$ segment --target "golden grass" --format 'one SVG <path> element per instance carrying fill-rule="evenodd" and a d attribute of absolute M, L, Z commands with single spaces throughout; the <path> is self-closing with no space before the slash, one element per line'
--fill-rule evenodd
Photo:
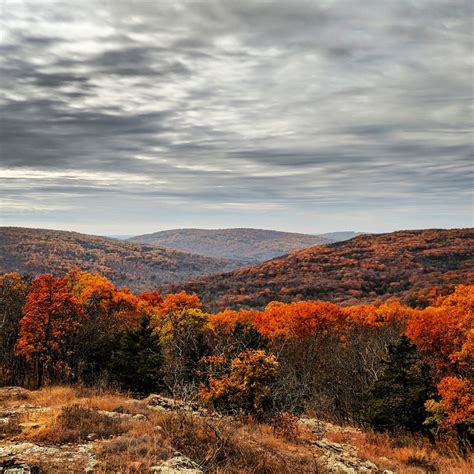
<path fill-rule="evenodd" d="M 306 443 L 296 439 L 275 435 L 273 425 L 261 424 L 249 420 L 241 421 L 192 415 L 183 413 L 163 412 L 148 408 L 145 403 L 112 391 L 97 391 L 78 387 L 56 386 L 29 393 L 27 403 L 39 407 L 20 415 L 21 431 L 15 439 L 43 444 L 85 443 L 93 434 L 95 450 L 102 465 L 97 472 L 146 472 L 151 467 L 170 457 L 177 451 L 189 457 L 202 466 L 206 472 L 232 473 L 251 472 L 268 473 L 319 472 L 323 472 Z M 126 417 L 111 418 L 97 411 L 102 410 L 134 415 L 139 413 L 145 416 L 140 418 Z M 8 400 L 11 406 L 25 404 L 24 400 Z"/>
<path fill-rule="evenodd" d="M 96 438 L 107 438 L 122 434 L 126 429 L 124 421 L 120 419 L 110 417 L 99 412 L 82 406 L 77 404 L 73 404 L 57 408 L 53 408 L 47 411 L 31 413 L 25 417 L 29 422 L 25 426 L 19 436 L 19 438 L 34 442 L 60 444 L 71 443 L 79 443 L 87 440 L 89 436 Z"/>
<path fill-rule="evenodd" d="M 433 445 L 425 438 L 405 435 L 389 435 L 384 433 L 365 432 L 351 435 L 348 442 L 357 448 L 359 456 L 373 462 L 383 469 L 388 469 L 409 474 L 439 473 L 448 474 L 469 474 L 474 472 L 474 455 L 463 457 L 459 453 L 456 448 L 445 443 L 439 446 Z"/>
<path fill-rule="evenodd" d="M 273 426 L 249 422 L 244 424 L 226 419 L 206 419 L 184 414 L 163 413 L 159 415 L 158 421 L 163 430 L 163 435 L 174 448 L 198 462 L 206 472 L 238 473 L 243 472 L 273 473 L 277 472 L 282 473 L 307 472 L 320 473 L 324 472 L 311 451 L 307 446 L 298 442 L 276 437 L 273 433 Z"/>
<path fill-rule="evenodd" d="M 345 433 L 342 431 L 328 431 L 325 436 L 330 442 L 339 443 L 346 443 L 348 440 L 349 436 Z"/>
<path fill-rule="evenodd" d="M 77 398 L 76 392 L 76 388 L 72 386 L 52 386 L 50 387 L 46 387 L 40 390 L 30 392 L 29 397 L 29 403 L 41 406 L 42 407 L 55 407 L 64 405 L 69 403 L 73 400 Z"/>
<path fill-rule="evenodd" d="M 29 441 L 46 444 L 55 444 L 92 442 L 101 466 L 97 472 L 145 472 L 177 451 L 197 462 L 205 472 L 232 473 L 255 472 L 262 473 L 325 472 L 315 457 L 315 452 L 310 446 L 315 437 L 304 426 L 295 426 L 292 419 L 279 420 L 277 424 L 262 424 L 249 419 L 240 420 L 198 416 L 187 413 L 165 412 L 150 409 L 144 402 L 132 399 L 129 395 L 108 391 L 66 386 L 55 386 L 20 395 L 12 395 L 11 399 L 2 401 L 2 406 L 13 407 L 26 404 L 34 406 L 20 415 L 13 417 L 0 434 L 4 439 Z M 474 472 L 474 458 L 462 458 L 453 448 L 433 446 L 424 438 L 334 429 L 325 434 L 329 441 L 350 444 L 357 449 L 360 457 L 374 462 L 380 468 L 411 474 L 435 472 L 451 474 L 465 474 Z M 132 416 L 110 417 L 97 410 L 127 414 Z M 145 416 L 133 418 L 137 413 Z"/>

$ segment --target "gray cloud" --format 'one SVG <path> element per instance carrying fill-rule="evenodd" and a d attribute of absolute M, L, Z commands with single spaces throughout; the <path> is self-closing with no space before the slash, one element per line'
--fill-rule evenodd
<path fill-rule="evenodd" d="M 368 1 L 276 2 L 186 2 L 112 1 L 50 2 L 5 0 L 2 4 L 0 88 L 0 111 L 2 223 L 62 227 L 94 232 L 131 233 L 177 226 L 259 226 L 304 231 L 329 231 L 349 228 L 372 231 L 409 227 L 472 226 L 472 208 L 469 201 L 472 188 L 472 4 L 463 0 L 436 0 L 385 2 Z"/>

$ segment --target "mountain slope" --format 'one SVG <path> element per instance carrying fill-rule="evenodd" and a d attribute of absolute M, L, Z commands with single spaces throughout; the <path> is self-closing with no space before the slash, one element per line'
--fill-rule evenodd
<path fill-rule="evenodd" d="M 327 239 L 333 243 L 336 242 L 348 240 L 360 235 L 362 235 L 365 233 L 350 231 L 339 231 L 337 232 L 333 232 L 318 234 L 313 234 L 322 238 Z"/>
<path fill-rule="evenodd" d="M 167 248 L 146 245 L 78 233 L 52 230 L 8 227 L 0 227 L 0 273 L 17 272 L 33 275 L 44 273 L 61 274 L 75 267 L 90 271 L 96 271 L 109 278 L 118 285 L 124 285 L 134 289 L 148 289 L 159 283 L 167 283 L 199 275 L 236 268 L 239 262 L 213 258 L 182 252 Z"/>
<path fill-rule="evenodd" d="M 196 292 L 209 308 L 238 307 L 262 307 L 271 300 L 290 301 L 305 299 L 322 299 L 346 303 L 375 300 L 382 297 L 395 296 L 402 297 L 417 289 L 461 283 L 473 282 L 474 266 L 473 254 L 474 242 L 474 229 L 433 230 L 403 231 L 378 235 L 362 235 L 348 241 L 312 247 L 254 266 L 237 270 L 227 273 L 209 276 L 173 286 L 172 290 L 181 289 Z"/>
<path fill-rule="evenodd" d="M 304 248 L 315 245 L 335 241 L 328 238 L 303 234 L 260 229 L 237 228 L 233 229 L 217 229 L 213 230 L 201 229 L 181 229 L 171 230 L 133 237 L 128 240 L 153 245 L 162 245 L 180 250 L 213 257 L 236 259 L 241 259 L 251 262 L 260 262 Z"/>

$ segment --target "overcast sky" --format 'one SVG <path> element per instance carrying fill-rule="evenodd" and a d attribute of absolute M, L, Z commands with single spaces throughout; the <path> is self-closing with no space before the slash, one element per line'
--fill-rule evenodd
<path fill-rule="evenodd" d="M 63 229 L 102 234 L 136 234 L 177 227 L 254 227 L 306 232 L 349 230 L 381 232 L 405 228 L 472 226 L 473 140 L 473 14 L 471 0 L 280 1 L 209 1 L 197 2 L 113 0 L 23 1 L 0 0 L 1 116 L 0 192 L 2 224 Z"/>

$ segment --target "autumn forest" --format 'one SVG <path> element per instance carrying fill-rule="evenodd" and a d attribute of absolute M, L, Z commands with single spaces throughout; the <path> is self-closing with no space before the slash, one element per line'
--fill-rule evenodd
<path fill-rule="evenodd" d="M 472 440 L 472 395 L 474 286 L 462 285 L 426 294 L 420 307 L 404 305 L 395 300 L 382 303 L 341 306 L 325 301 L 271 302 L 262 310 L 226 310 L 215 313 L 205 312 L 197 295 L 181 292 L 163 296 L 154 291 L 135 294 L 124 288 L 117 288 L 106 277 L 74 269 L 63 276 L 40 275 L 33 279 L 10 273 L 0 278 L 1 330 L 0 380 L 2 384 L 39 388 L 46 384 L 81 384 L 113 387 L 143 396 L 160 391 L 176 397 L 198 399 L 204 405 L 227 414 L 247 414 L 262 420 L 276 412 L 299 414 L 309 411 L 338 423 L 357 423 L 383 431 L 405 430 L 432 436 L 447 436 L 455 440 L 464 451 Z"/>

